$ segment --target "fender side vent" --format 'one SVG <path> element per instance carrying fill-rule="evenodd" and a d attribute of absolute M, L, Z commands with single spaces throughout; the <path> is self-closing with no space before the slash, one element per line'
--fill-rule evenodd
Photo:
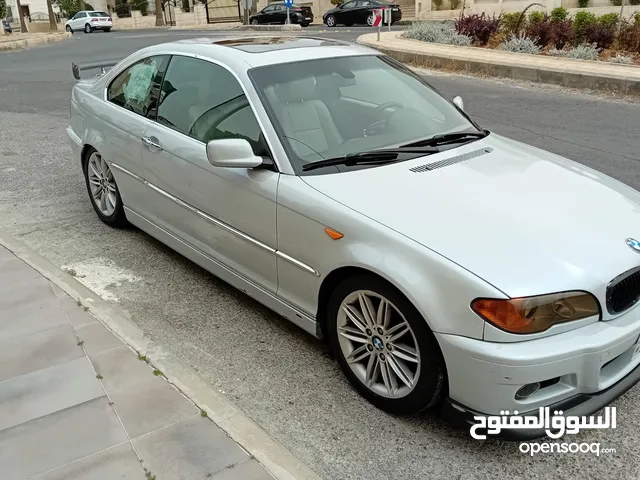
<path fill-rule="evenodd" d="M 463 162 L 490 153 L 493 149 L 490 147 L 484 147 L 484 148 L 472 151 L 459 155 L 445 159 L 439 161 L 410 168 L 411 171 L 415 173 L 421 173 Z"/>

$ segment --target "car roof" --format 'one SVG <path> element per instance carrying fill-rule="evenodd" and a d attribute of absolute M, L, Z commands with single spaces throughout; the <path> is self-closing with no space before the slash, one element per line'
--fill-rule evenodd
<path fill-rule="evenodd" d="M 260 36 L 213 38 L 207 37 L 186 39 L 152 46 L 143 49 L 146 54 L 191 54 L 221 62 L 233 70 L 240 71 L 256 67 L 314 59 L 366 55 L 381 55 L 379 51 L 366 47 L 344 41 L 310 36 L 290 35 L 260 35 Z"/>

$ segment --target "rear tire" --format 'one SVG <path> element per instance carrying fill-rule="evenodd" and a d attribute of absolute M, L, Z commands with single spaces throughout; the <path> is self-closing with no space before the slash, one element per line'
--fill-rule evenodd
<path fill-rule="evenodd" d="M 94 148 L 90 148 L 86 153 L 83 160 L 83 172 L 85 179 L 86 187 L 93 207 L 97 215 L 103 223 L 115 228 L 120 228 L 125 227 L 129 224 L 125 214 L 122 200 L 116 183 L 110 168 L 106 162 Z M 103 198 L 95 187 L 104 188 L 102 185 L 107 187 L 107 195 Z M 102 203 L 97 197 L 102 198 Z"/>
<path fill-rule="evenodd" d="M 88 24 L 86 24 L 84 28 L 84 32 L 85 34 L 89 34 L 93 32 L 93 28 Z"/>
<path fill-rule="evenodd" d="M 104 32 L 109 33 L 111 30 L 111 28 L 106 28 L 105 27 Z"/>
<path fill-rule="evenodd" d="M 366 20 L 367 24 L 369 27 L 373 26 L 374 20 L 374 19 L 373 15 L 369 15 Z"/>
<path fill-rule="evenodd" d="M 304 28 L 309 26 L 309 23 L 302 23 L 301 26 L 302 27 Z"/>
<path fill-rule="evenodd" d="M 434 406 L 441 400 L 446 390 L 446 365 L 437 341 L 423 317 L 405 296 L 385 280 L 370 274 L 362 274 L 345 279 L 336 288 L 330 298 L 327 308 L 327 332 L 332 349 L 344 374 L 355 389 L 372 404 L 385 411 L 396 414 L 415 414 Z M 363 305 L 370 311 L 369 324 Z M 360 326 L 352 318 L 359 319 Z M 387 308 L 379 310 L 381 304 Z"/>

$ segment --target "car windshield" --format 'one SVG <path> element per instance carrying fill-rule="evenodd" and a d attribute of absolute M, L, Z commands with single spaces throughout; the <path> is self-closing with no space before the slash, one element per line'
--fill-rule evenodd
<path fill-rule="evenodd" d="M 94 17 L 106 17 L 110 16 L 106 13 L 104 12 L 93 11 L 95 12 L 89 12 L 89 16 Z"/>
<path fill-rule="evenodd" d="M 480 131 L 464 114 L 409 69 L 383 56 L 365 55 L 301 61 L 254 68 L 249 73 L 284 147 L 296 170 L 300 173 L 305 164 L 365 151 L 395 147 L 449 132 L 476 132 Z"/>

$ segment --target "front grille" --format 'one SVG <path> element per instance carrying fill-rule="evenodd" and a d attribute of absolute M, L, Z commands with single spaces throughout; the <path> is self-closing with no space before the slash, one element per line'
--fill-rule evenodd
<path fill-rule="evenodd" d="M 607 309 L 610 314 L 617 314 L 628 309 L 637 303 L 640 299 L 640 266 L 622 274 L 611 281 L 607 288 L 606 297 Z"/>

